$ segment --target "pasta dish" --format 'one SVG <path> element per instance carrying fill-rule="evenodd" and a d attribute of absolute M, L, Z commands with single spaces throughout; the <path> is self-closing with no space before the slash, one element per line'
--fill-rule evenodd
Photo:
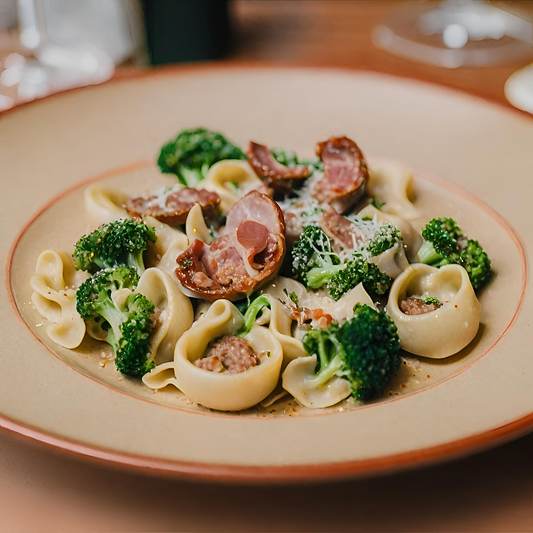
<path fill-rule="evenodd" d="M 479 329 L 481 306 L 476 295 L 489 283 L 492 273 L 490 260 L 479 242 L 467 236 L 459 221 L 441 216 L 428 220 L 412 200 L 413 173 L 399 164 L 384 161 L 369 165 L 358 145 L 348 137 L 332 137 L 317 144 L 314 157 L 302 158 L 294 152 L 250 141 L 246 152 L 218 133 L 199 128 L 186 130 L 162 147 L 158 162 L 162 172 L 176 177 L 174 186 L 162 186 L 138 196 L 95 183 L 84 190 L 84 207 L 99 224 L 73 244 L 72 250 L 44 250 L 39 256 L 31 283 L 33 304 L 47 324 L 47 337 L 64 348 L 76 350 L 87 335 L 109 347 L 117 371 L 154 391 L 173 387 L 201 406 L 222 411 L 240 411 L 290 395 L 305 408 L 327 408 L 351 397 L 359 403 L 379 398 L 400 367 L 404 354 L 437 360 L 455 355 L 471 343 Z"/>

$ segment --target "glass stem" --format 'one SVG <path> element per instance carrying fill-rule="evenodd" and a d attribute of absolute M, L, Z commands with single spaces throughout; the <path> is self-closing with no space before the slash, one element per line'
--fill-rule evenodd
<path fill-rule="evenodd" d="M 36 52 L 43 44 L 46 39 L 46 29 L 44 15 L 44 6 L 42 0 L 18 0 L 19 39 L 22 46 L 26 49 L 32 52 Z"/>

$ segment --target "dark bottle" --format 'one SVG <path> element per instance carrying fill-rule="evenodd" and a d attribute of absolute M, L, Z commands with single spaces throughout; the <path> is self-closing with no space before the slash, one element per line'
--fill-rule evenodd
<path fill-rule="evenodd" d="M 152 64 L 163 64 L 181 62 L 218 59 L 222 57 L 228 48 L 230 35 L 228 0 L 142 0 L 144 10 L 147 41 L 150 57 Z"/>

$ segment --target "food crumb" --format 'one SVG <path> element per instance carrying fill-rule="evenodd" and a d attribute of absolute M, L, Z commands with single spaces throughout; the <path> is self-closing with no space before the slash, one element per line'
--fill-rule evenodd
<path fill-rule="evenodd" d="M 276 411 L 276 409 L 273 409 L 269 412 L 271 413 L 275 413 Z"/>
<path fill-rule="evenodd" d="M 296 413 L 297 411 L 297 409 L 296 408 L 291 409 L 294 410 L 292 411 Z"/>
<path fill-rule="evenodd" d="M 402 384 L 402 386 L 401 384 L 402 388 L 406 388 L 406 384 Z"/>
<path fill-rule="evenodd" d="M 429 379 L 431 377 L 428 373 L 427 378 Z"/>

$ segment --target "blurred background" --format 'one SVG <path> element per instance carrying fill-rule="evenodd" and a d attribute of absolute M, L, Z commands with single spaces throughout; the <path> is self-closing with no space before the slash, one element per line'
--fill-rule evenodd
<path fill-rule="evenodd" d="M 491 97 L 533 113 L 533 67 L 529 66 L 533 60 L 532 37 L 533 1 L 447 0 L 434 1 L 414 0 L 345 1 L 271 0 L 0 0 L 0 110 L 65 89 L 103 82 L 114 76 L 125 76 L 154 65 L 201 61 L 262 62 L 370 69 L 437 82 Z"/>

